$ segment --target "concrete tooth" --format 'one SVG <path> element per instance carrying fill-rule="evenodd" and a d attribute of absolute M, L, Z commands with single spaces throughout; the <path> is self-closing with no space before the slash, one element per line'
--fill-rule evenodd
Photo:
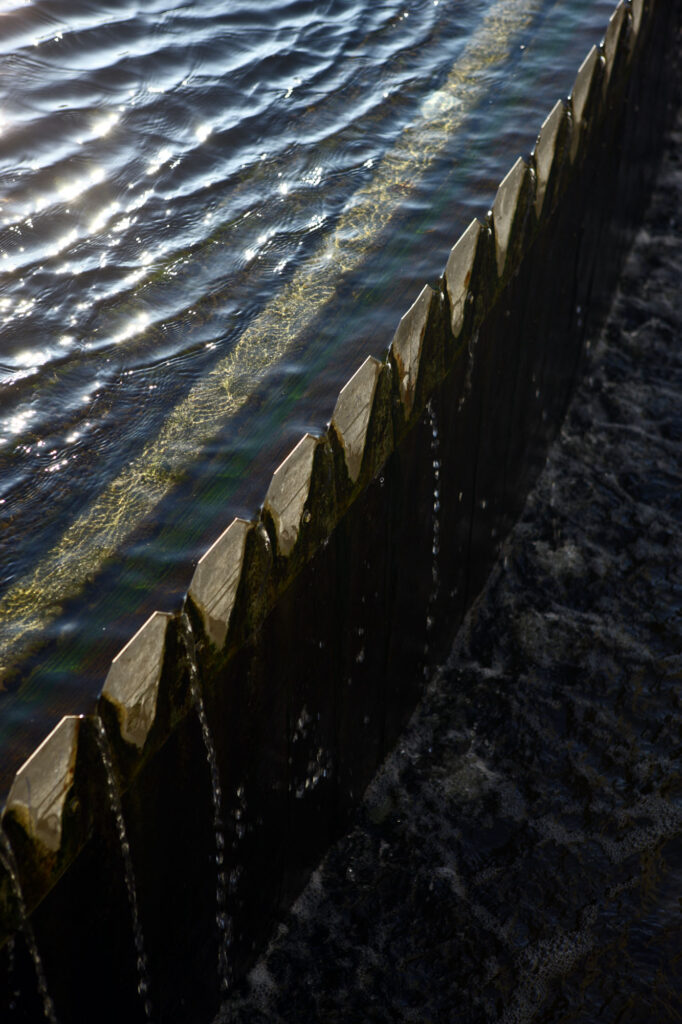
<path fill-rule="evenodd" d="M 620 0 L 609 20 L 603 42 L 603 46 L 605 65 L 604 89 L 606 92 L 614 65 L 622 28 L 626 15 L 626 11 L 625 0 Z"/>
<path fill-rule="evenodd" d="M 527 169 L 525 162 L 520 156 L 500 185 L 497 192 L 492 208 L 494 225 L 496 256 L 498 275 L 502 277 L 506 263 L 507 255 L 518 204 Z"/>
<path fill-rule="evenodd" d="M 18 771 L 12 784 L 5 807 L 5 814 L 12 813 L 29 837 L 52 853 L 56 853 L 61 847 L 63 816 L 66 800 L 74 781 L 80 722 L 79 716 L 65 716 Z"/>
<path fill-rule="evenodd" d="M 595 74 L 599 65 L 600 57 L 598 48 L 594 45 L 579 68 L 570 96 L 573 120 L 573 129 L 571 141 L 571 161 L 574 162 L 578 152 L 582 128 L 584 127 L 584 117 L 586 105 L 592 88 Z"/>
<path fill-rule="evenodd" d="M 417 299 L 403 316 L 396 331 L 391 344 L 391 351 L 398 370 L 400 394 L 405 410 L 406 418 L 410 415 L 414 403 L 426 328 L 432 303 L 437 294 L 426 284 Z"/>
<path fill-rule="evenodd" d="M 537 217 L 541 217 L 547 189 L 554 161 L 559 132 L 564 114 L 564 105 L 559 99 L 543 123 L 540 130 L 533 152 L 536 170 L 536 189 L 535 208 Z"/>
<path fill-rule="evenodd" d="M 482 226 L 478 219 L 474 219 L 452 248 L 445 269 L 444 277 L 449 300 L 451 315 L 451 327 L 453 335 L 456 340 L 463 329 L 467 300 L 470 290 L 472 273 L 480 234 Z"/>
<path fill-rule="evenodd" d="M 354 484 L 357 480 L 361 470 L 366 440 L 377 384 L 383 366 L 378 360 L 370 355 L 342 389 L 338 398 L 331 421 L 343 448 L 348 474 Z"/>
<path fill-rule="evenodd" d="M 207 637 L 220 649 L 224 645 L 241 575 L 247 535 L 252 523 L 236 517 L 198 562 L 188 593 L 200 612 Z"/>
<path fill-rule="evenodd" d="M 102 697 L 112 705 L 116 713 L 122 737 L 128 743 L 142 749 L 155 719 L 159 685 L 164 658 L 167 627 L 172 617 L 169 613 L 154 612 L 113 660 L 102 690 Z"/>
<path fill-rule="evenodd" d="M 298 536 L 305 505 L 309 495 L 315 451 L 318 441 L 313 435 L 307 433 L 277 469 L 274 474 L 263 504 L 272 517 L 275 526 L 279 553 L 287 557 L 295 546 Z"/>

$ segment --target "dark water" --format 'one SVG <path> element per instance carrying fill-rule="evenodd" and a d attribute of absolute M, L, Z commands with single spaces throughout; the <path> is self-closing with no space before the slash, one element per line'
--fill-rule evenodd
<path fill-rule="evenodd" d="M 87 710 L 112 658 L 154 607 L 176 609 L 196 559 L 234 514 L 254 514 L 273 467 L 306 428 L 319 429 L 329 417 L 339 387 L 369 351 L 382 352 L 409 301 L 442 271 L 449 248 L 474 214 L 484 213 L 500 180 L 519 152 L 526 153 L 555 98 L 568 93 L 578 65 L 607 22 L 612 0 L 440 0 L 288 2 L 122 3 L 0 3 L 0 586 L 0 734 L 3 786 L 31 747 L 63 713 Z"/>
<path fill-rule="evenodd" d="M 682 416 L 679 398 L 682 384 L 682 118 L 671 141 L 652 207 L 625 270 L 611 316 L 540 479 L 484 591 L 467 618 L 448 663 L 433 679 L 403 738 L 370 786 L 352 831 L 331 849 L 240 993 L 223 1006 L 220 1024 L 327 1024 L 356 1021 L 432 1024 L 671 1024 L 682 1020 Z"/>

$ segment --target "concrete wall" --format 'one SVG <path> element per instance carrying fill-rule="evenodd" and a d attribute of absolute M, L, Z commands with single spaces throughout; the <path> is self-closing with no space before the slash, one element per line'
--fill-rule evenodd
<path fill-rule="evenodd" d="M 232 522 L 199 562 L 182 611 L 153 615 L 112 663 L 95 714 L 64 719 L 17 775 L 3 813 L 0 853 L 0 1019 L 23 1021 L 197 1021 L 210 1018 L 222 994 L 238 979 L 329 843 L 339 833 L 377 766 L 399 735 L 431 666 L 447 652 L 463 615 L 484 582 L 506 532 L 517 516 L 561 420 L 581 363 L 584 339 L 592 334 L 613 292 L 623 254 L 644 205 L 661 135 L 677 97 L 673 55 L 679 42 L 680 4 L 674 0 L 619 2 L 600 47 L 589 51 L 570 96 L 549 111 L 531 157 L 514 163 L 486 217 L 471 224 L 454 246 L 437 291 L 425 287 L 401 321 L 383 361 L 369 358 L 342 390 L 331 422 L 320 436 L 306 435 L 276 471 L 257 517 Z"/>

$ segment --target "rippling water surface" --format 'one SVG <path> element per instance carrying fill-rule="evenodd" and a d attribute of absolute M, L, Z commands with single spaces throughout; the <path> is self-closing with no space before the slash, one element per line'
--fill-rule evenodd
<path fill-rule="evenodd" d="M 192 563 L 235 513 L 251 515 L 262 499 L 272 467 L 306 428 L 317 430 L 328 420 L 338 389 L 368 352 L 382 353 L 408 303 L 441 273 L 449 248 L 472 217 L 484 213 L 501 178 L 518 154 L 529 152 L 541 121 L 557 97 L 567 93 L 588 46 L 600 39 L 613 4 L 607 0 L 329 0 L 325 3 L 293 2 L 112 3 L 0 0 L 0 680 L 0 733 L 3 785 L 26 751 L 64 712 L 85 710 L 103 680 L 108 661 L 154 607 L 175 608 L 189 581 Z"/>

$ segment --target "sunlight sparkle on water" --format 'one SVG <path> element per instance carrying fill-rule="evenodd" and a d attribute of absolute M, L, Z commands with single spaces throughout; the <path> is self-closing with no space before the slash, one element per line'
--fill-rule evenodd
<path fill-rule="evenodd" d="M 147 175 L 152 175 L 158 172 L 162 166 L 172 158 L 173 154 L 172 150 L 168 147 L 164 147 L 158 153 L 156 159 L 147 167 Z"/>
<path fill-rule="evenodd" d="M 16 367 L 20 367 L 31 368 L 43 365 L 48 361 L 50 357 L 49 352 L 45 351 L 25 350 L 15 356 L 13 362 Z"/>
<path fill-rule="evenodd" d="M 61 199 L 66 202 L 70 202 L 81 195 L 90 188 L 97 184 L 101 183 L 105 178 L 105 170 L 101 167 L 94 167 L 88 176 L 70 181 L 59 183 L 57 187 L 58 192 Z"/>
<path fill-rule="evenodd" d="M 120 121 L 121 115 L 117 112 L 112 112 L 100 118 L 93 124 L 92 132 L 94 138 L 100 138 L 108 135 L 112 128 Z"/>
<path fill-rule="evenodd" d="M 113 225 L 112 230 L 117 233 L 127 230 L 131 225 L 131 224 L 135 222 L 135 218 L 127 216 L 122 218 Z"/>
<path fill-rule="evenodd" d="M 153 195 L 154 189 L 147 189 L 139 195 L 135 197 L 127 207 L 126 210 L 129 213 L 139 209 L 147 203 L 148 199 Z M 132 183 L 129 188 L 133 187 Z"/>
<path fill-rule="evenodd" d="M 32 409 L 26 409 L 17 413 L 3 421 L 3 428 L 10 434 L 15 436 L 23 432 L 27 427 L 31 419 L 35 418 L 36 411 Z"/>
<path fill-rule="evenodd" d="M 49 255 L 56 256 L 76 241 L 78 234 L 77 230 L 75 228 L 59 238 L 49 251 Z"/>
<path fill-rule="evenodd" d="M 113 201 L 99 212 L 90 223 L 89 228 L 90 235 L 100 233 L 117 212 L 120 210 L 120 202 Z"/>
<path fill-rule="evenodd" d="M 314 167 L 311 171 L 303 175 L 303 181 L 307 184 L 313 187 L 317 187 L 321 184 L 323 173 L 322 167 L 319 165 Z"/>
<path fill-rule="evenodd" d="M 150 317 L 147 312 L 140 312 L 133 318 L 129 322 L 123 330 L 113 338 L 114 343 L 119 344 L 130 339 L 135 336 L 143 332 L 149 323 Z"/>

